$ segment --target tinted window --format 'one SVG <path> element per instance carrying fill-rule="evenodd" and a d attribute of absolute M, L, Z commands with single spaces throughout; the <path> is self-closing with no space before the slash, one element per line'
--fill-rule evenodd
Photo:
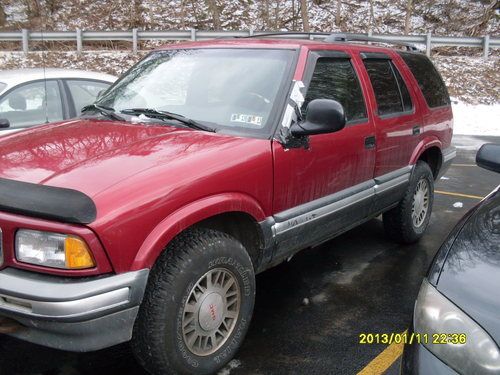
<path fill-rule="evenodd" d="M 83 80 L 68 80 L 67 83 L 72 96 L 76 111 L 77 116 L 81 114 L 81 109 L 87 105 L 92 104 L 95 100 L 98 94 L 102 91 L 108 88 L 110 84 L 106 83 L 93 81 Z"/>
<path fill-rule="evenodd" d="M 437 107 L 451 104 L 447 90 L 441 77 L 432 63 L 426 56 L 421 54 L 400 52 L 400 55 L 409 67 L 418 83 L 424 97 L 429 107 Z"/>
<path fill-rule="evenodd" d="M 367 117 L 362 93 L 358 79 L 349 59 L 329 58 L 319 58 L 316 64 L 312 79 L 310 83 L 302 110 L 304 112 L 309 102 L 315 99 L 332 99 L 337 101 L 343 105 L 346 115 L 347 121 L 363 119 Z"/>
<path fill-rule="evenodd" d="M 47 81 L 46 84 L 42 81 L 24 85 L 9 92 L 0 101 L 0 118 L 4 118 L 8 119 L 10 123 L 10 127 L 21 127 L 35 125 L 50 122 L 63 120 L 61 98 L 57 82 L 53 81 Z"/>
<path fill-rule="evenodd" d="M 411 98 L 407 87 L 404 81 L 399 72 L 392 62 L 391 61 L 391 65 L 394 73 L 396 77 L 400 92 L 402 101 L 403 103 L 403 110 L 405 111 L 409 111 L 413 109 Z"/>
<path fill-rule="evenodd" d="M 385 115 L 394 113 L 403 112 L 403 106 L 398 84 L 397 80 L 394 74 L 393 68 L 390 60 L 386 60 L 366 59 L 364 63 L 370 78 L 377 102 L 378 110 L 378 115 Z"/>

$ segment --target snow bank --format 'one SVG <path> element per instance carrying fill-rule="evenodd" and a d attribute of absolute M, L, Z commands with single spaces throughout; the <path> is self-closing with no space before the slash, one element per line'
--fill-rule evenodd
<path fill-rule="evenodd" d="M 454 134 L 496 136 L 500 136 L 500 104 L 485 105 L 485 104 L 470 105 L 459 101 L 452 104 L 452 106 L 454 117 Z"/>

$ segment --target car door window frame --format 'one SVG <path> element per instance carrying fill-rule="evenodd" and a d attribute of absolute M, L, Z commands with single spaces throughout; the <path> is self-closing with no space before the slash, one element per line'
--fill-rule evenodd
<path fill-rule="evenodd" d="M 62 120 L 65 120 L 69 118 L 68 104 L 67 102 L 66 93 L 62 85 L 61 79 L 55 78 L 51 78 L 47 79 L 38 79 L 21 83 L 15 86 L 10 88 L 6 91 L 0 96 L 0 101 L 3 99 L 13 91 L 32 84 L 42 82 L 56 82 L 59 91 L 59 95 L 61 102 L 61 106 Z M 0 131 L 6 131 L 16 129 L 25 129 L 38 126 L 45 124 L 46 123 L 42 123 L 38 125 L 17 126 L 17 127 L 0 129 Z"/>
<path fill-rule="evenodd" d="M 313 77 L 317 62 L 321 58 L 339 59 L 344 59 L 349 61 L 351 65 L 359 86 L 365 110 L 366 117 L 346 122 L 346 127 L 354 126 L 361 124 L 365 124 L 369 122 L 369 115 L 367 103 L 364 90 L 361 82 L 359 73 L 356 68 L 356 65 L 351 55 L 347 51 L 341 50 L 310 50 L 307 58 L 306 67 L 303 75 L 304 91 L 304 99 L 307 95 L 307 92 Z"/>
<path fill-rule="evenodd" d="M 363 68 L 365 69 L 372 92 L 375 100 L 376 108 L 375 115 L 382 119 L 388 119 L 407 115 L 411 115 L 415 113 L 415 101 L 411 93 L 409 86 L 400 70 L 397 66 L 397 64 L 393 61 L 392 57 L 384 53 L 372 52 L 361 52 L 360 56 L 363 61 Z M 374 87 L 373 86 L 369 72 L 364 63 L 367 60 L 388 61 L 391 69 L 392 74 L 396 83 L 401 104 L 401 111 L 380 115 L 378 109 L 379 109 Z M 405 86 L 409 96 L 412 106 L 410 110 L 404 110 L 404 101 L 402 92 L 399 81 L 397 77 L 396 72 L 398 74 L 402 81 Z"/>
<path fill-rule="evenodd" d="M 114 83 L 96 79 L 80 78 L 77 77 L 73 78 L 65 78 L 60 81 L 64 89 L 66 99 L 68 103 L 68 118 L 73 118 L 77 116 L 76 104 L 75 103 L 69 86 L 68 81 L 82 81 L 100 83 L 108 85 L 107 89 Z"/>

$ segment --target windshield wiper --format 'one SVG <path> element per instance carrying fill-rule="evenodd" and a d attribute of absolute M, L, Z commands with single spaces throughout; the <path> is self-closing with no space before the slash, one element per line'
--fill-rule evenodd
<path fill-rule="evenodd" d="M 82 108 L 81 112 L 83 113 L 91 110 L 96 111 L 109 118 L 120 121 L 126 121 L 126 119 L 115 112 L 113 108 L 96 104 L 91 104 Z"/>
<path fill-rule="evenodd" d="M 210 132 L 214 132 L 217 130 L 194 120 L 188 118 L 182 115 L 166 111 L 163 111 L 150 108 L 132 108 L 128 109 L 121 110 L 121 113 L 132 115 L 138 115 L 142 114 L 148 117 L 153 118 L 162 119 L 160 120 L 168 119 L 175 120 L 180 122 L 184 124 L 193 129 L 206 131 Z"/>

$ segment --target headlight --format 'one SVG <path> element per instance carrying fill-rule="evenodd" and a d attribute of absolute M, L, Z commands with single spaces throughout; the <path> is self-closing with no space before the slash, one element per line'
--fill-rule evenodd
<path fill-rule="evenodd" d="M 16 256 L 17 260 L 22 262 L 54 268 L 69 269 L 82 269 L 95 267 L 95 263 L 86 243 L 78 237 L 74 236 L 55 233 L 30 230 L 18 230 L 16 236 Z"/>
<path fill-rule="evenodd" d="M 445 297 L 424 279 L 415 307 L 414 318 L 415 332 L 423 334 L 428 333 L 429 340 L 423 344 L 440 359 L 461 374 L 498 374 L 500 370 L 500 352 L 498 347 L 491 337 L 473 320 Z M 441 344 L 433 344 L 433 335 L 446 334 L 466 334 L 466 344 L 453 344 L 449 343 Z"/>

